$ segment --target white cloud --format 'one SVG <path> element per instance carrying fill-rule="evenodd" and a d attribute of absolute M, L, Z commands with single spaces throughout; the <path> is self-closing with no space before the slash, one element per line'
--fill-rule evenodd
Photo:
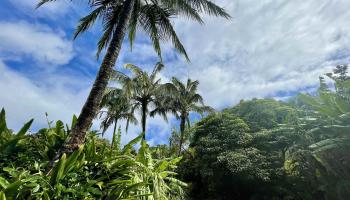
<path fill-rule="evenodd" d="M 87 94 L 88 89 L 82 89 L 77 92 L 65 87 L 67 83 L 72 84 L 72 82 L 79 84 L 78 80 L 74 81 L 73 77 L 63 77 L 53 74 L 47 74 L 41 79 L 40 84 L 36 84 L 31 80 L 21 74 L 9 69 L 0 59 L 0 91 L 2 95 L 0 95 L 0 107 L 4 107 L 7 113 L 8 126 L 16 130 L 21 127 L 22 124 L 32 118 L 34 118 L 33 131 L 34 129 L 47 127 L 45 116 L 45 112 L 48 112 L 50 120 L 62 120 L 67 123 L 71 123 L 71 118 L 73 114 L 78 114 Z M 87 80 L 80 80 L 80 82 L 91 82 Z"/>
<path fill-rule="evenodd" d="M 66 39 L 65 35 L 59 31 L 53 30 L 49 27 L 37 24 L 31 24 L 24 22 L 8 22 L 0 21 L 0 56 L 6 57 L 7 59 L 15 57 L 31 56 L 34 60 L 42 64 L 48 64 L 44 67 L 50 67 L 47 65 L 58 65 L 67 64 L 74 56 L 72 42 Z M 7 56 L 8 53 L 12 56 Z"/>
<path fill-rule="evenodd" d="M 324 1 L 314 0 L 303 1 L 299 0 L 292 1 L 284 0 L 264 0 L 260 1 L 252 0 L 237 0 L 233 1 L 221 0 L 216 3 L 224 6 L 233 17 L 231 21 L 220 19 L 206 18 L 206 25 L 202 26 L 182 21 L 176 23 L 176 28 L 190 56 L 192 62 L 188 65 L 181 61 L 167 64 L 174 68 L 168 75 L 170 76 L 175 74 L 180 77 L 191 77 L 200 81 L 200 90 L 209 104 L 218 108 L 231 105 L 244 98 L 271 96 L 277 95 L 281 91 L 289 92 L 298 91 L 306 87 L 317 85 L 319 75 L 329 71 L 331 66 L 337 62 L 349 62 L 350 29 L 347 24 L 350 20 L 350 14 L 347 9 L 350 5 L 350 1 L 344 0 L 335 1 L 329 0 Z"/>

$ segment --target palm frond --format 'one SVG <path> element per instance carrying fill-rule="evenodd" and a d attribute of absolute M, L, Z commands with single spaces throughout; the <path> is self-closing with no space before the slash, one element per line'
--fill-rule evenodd
<path fill-rule="evenodd" d="M 135 76 L 139 76 L 143 74 L 143 72 L 140 67 L 137 66 L 130 63 L 126 64 L 123 66 L 127 69 L 131 70 L 135 75 Z"/>
<path fill-rule="evenodd" d="M 196 92 L 198 88 L 199 82 L 198 80 L 191 82 L 189 78 L 190 84 L 188 84 L 189 88 L 188 86 L 188 91 L 191 93 L 195 93 Z"/>
<path fill-rule="evenodd" d="M 82 33 L 89 29 L 95 22 L 96 20 L 103 12 L 105 8 L 101 6 L 94 10 L 88 15 L 80 19 L 76 30 L 73 37 L 75 39 Z"/>
<path fill-rule="evenodd" d="M 98 58 L 103 49 L 106 48 L 111 40 L 111 39 L 115 33 L 116 28 L 118 24 L 119 19 L 120 19 L 123 6 L 116 6 L 112 11 L 105 14 L 104 13 L 103 20 L 103 34 L 101 38 L 99 39 L 97 47 L 96 57 Z"/>
<path fill-rule="evenodd" d="M 157 62 L 150 76 L 150 80 L 153 80 L 151 81 L 155 80 L 156 77 L 159 72 L 165 67 L 163 63 L 162 62 L 158 62 L 158 64 Z"/>
<path fill-rule="evenodd" d="M 159 22 L 159 28 L 162 33 L 162 35 L 161 39 L 165 40 L 166 41 L 170 39 L 174 47 L 179 53 L 183 55 L 188 62 L 190 61 L 190 60 L 186 51 L 183 45 L 177 35 L 175 30 L 174 29 L 172 24 L 170 21 L 168 14 L 164 10 L 159 8 L 158 11 L 160 15 Z"/>
<path fill-rule="evenodd" d="M 195 9 L 185 0 L 161 0 L 161 3 L 167 7 L 168 7 L 174 10 L 178 15 L 183 16 L 187 18 L 195 21 L 201 24 L 204 24 L 204 22 L 199 14 L 196 9 Z"/>
<path fill-rule="evenodd" d="M 47 3 L 57 1 L 55 0 L 40 0 L 38 4 L 37 3 L 36 8 L 38 8 L 42 6 Z"/>
<path fill-rule="evenodd" d="M 138 24 L 138 15 L 140 11 L 141 6 L 139 1 L 135 1 L 134 9 L 131 17 L 129 23 L 129 33 L 128 38 L 129 36 L 129 41 L 131 52 L 133 48 L 133 44 L 136 37 L 136 33 Z"/>
<path fill-rule="evenodd" d="M 115 81 L 123 84 L 123 83 L 127 82 L 131 80 L 132 79 L 125 74 L 125 73 L 115 70 L 113 70 L 111 76 L 111 81 Z"/>
<path fill-rule="evenodd" d="M 181 90 L 186 90 L 186 88 L 184 84 L 179 80 L 175 77 L 172 77 L 172 82 L 175 86 L 176 87 L 177 87 Z"/>
<path fill-rule="evenodd" d="M 162 57 L 160 43 L 160 37 L 159 32 L 157 26 L 157 16 L 155 15 L 159 14 L 155 11 L 155 5 L 146 5 L 142 7 L 139 14 L 139 18 L 140 24 L 145 32 L 148 34 L 152 42 L 154 50 L 155 50 L 160 59 L 161 61 L 162 59 Z"/>
<path fill-rule="evenodd" d="M 191 100 L 191 102 L 197 103 L 201 103 L 200 104 L 204 105 L 204 101 L 202 96 L 198 94 L 192 94 L 190 98 Z"/>
<path fill-rule="evenodd" d="M 185 1 L 193 7 L 191 8 L 193 8 L 202 13 L 219 17 L 223 17 L 227 19 L 230 19 L 231 17 L 224 9 L 218 6 L 214 3 L 212 1 L 206 0 L 187 0 Z"/>
<path fill-rule="evenodd" d="M 200 106 L 193 104 L 191 106 L 191 110 L 193 110 L 193 111 L 198 113 L 202 115 L 205 113 L 214 113 L 215 111 L 216 110 L 209 106 Z"/>

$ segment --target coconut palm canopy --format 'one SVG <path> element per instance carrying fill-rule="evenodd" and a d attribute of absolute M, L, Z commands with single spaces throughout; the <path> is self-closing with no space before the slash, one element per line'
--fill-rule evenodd
<path fill-rule="evenodd" d="M 153 71 L 149 74 L 145 71 L 144 71 L 139 67 L 132 64 L 126 64 L 125 68 L 129 69 L 132 73 L 132 76 L 129 76 L 123 73 L 116 71 L 113 75 L 112 80 L 114 80 L 121 84 L 121 88 L 115 88 L 111 91 L 121 91 L 122 95 L 127 98 L 130 106 L 130 112 L 134 113 L 137 109 L 141 115 L 141 122 L 142 132 L 146 132 L 146 128 L 147 118 L 152 110 L 158 110 L 157 114 L 159 114 L 164 117 L 167 121 L 166 110 L 162 109 L 165 98 L 170 90 L 169 85 L 167 84 L 162 84 L 160 78 L 157 76 L 164 67 L 162 63 L 158 62 L 154 67 Z"/>
<path fill-rule="evenodd" d="M 222 8 L 210 1 L 206 0 L 198 0 L 194 1 L 188 0 L 154 0 L 150 1 L 144 0 L 132 0 L 133 8 L 130 20 L 128 24 L 128 35 L 131 47 L 132 47 L 135 39 L 137 30 L 140 29 L 147 33 L 153 44 L 153 46 L 159 57 L 161 57 L 161 49 L 160 42 L 164 42 L 170 41 L 173 45 L 175 49 L 185 56 L 188 61 L 189 58 L 184 47 L 180 41 L 174 29 L 171 19 L 178 16 L 190 19 L 202 24 L 204 23 L 201 14 L 205 14 L 223 17 L 229 19 L 230 15 Z M 117 30 L 118 21 L 122 14 L 122 9 L 124 4 L 128 3 L 128 1 L 122 0 L 91 0 L 89 3 L 93 10 L 90 14 L 82 18 L 81 19 L 73 38 L 75 38 L 90 28 L 98 19 L 102 19 L 103 29 L 103 34 L 98 43 L 97 58 L 103 49 L 107 47 L 113 35 L 115 35 Z M 49 2 L 55 1 L 57 0 L 41 0 L 36 7 L 39 7 Z"/>

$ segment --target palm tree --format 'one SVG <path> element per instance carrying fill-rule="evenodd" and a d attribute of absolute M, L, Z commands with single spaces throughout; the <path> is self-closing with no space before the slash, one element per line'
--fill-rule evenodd
<path fill-rule="evenodd" d="M 104 134 L 109 127 L 113 124 L 114 124 L 113 133 L 112 145 L 111 146 L 113 149 L 114 143 L 116 139 L 116 131 L 118 120 L 126 120 L 126 129 L 128 129 L 128 126 L 130 122 L 136 124 L 137 122 L 133 112 L 131 110 L 131 106 L 129 103 L 129 99 L 126 97 L 121 89 L 111 87 L 110 89 L 109 87 L 103 99 L 101 105 L 102 109 L 100 112 L 100 118 L 104 117 L 101 123 L 102 135 Z"/>
<path fill-rule="evenodd" d="M 195 112 L 202 115 L 206 112 L 214 112 L 214 109 L 208 106 L 204 105 L 203 99 L 201 95 L 197 93 L 197 89 L 200 81 L 193 81 L 190 79 L 188 79 L 186 85 L 177 79 L 178 78 L 173 77 L 172 82 L 174 94 L 171 98 L 171 103 L 167 105 L 169 105 L 168 110 L 171 110 L 174 115 L 180 120 L 180 139 L 179 150 L 178 154 L 181 154 L 182 146 L 184 141 L 184 137 L 186 125 L 189 129 L 190 125 L 190 120 L 189 116 L 191 112 Z"/>
<path fill-rule="evenodd" d="M 150 113 L 149 111 L 150 107 L 157 108 L 160 103 L 163 99 L 167 90 L 168 84 L 161 84 L 161 79 L 157 78 L 158 73 L 165 67 L 160 61 L 155 65 L 151 74 L 149 74 L 145 71 L 141 70 L 141 68 L 136 66 L 132 64 L 126 64 L 124 68 L 130 69 L 133 74 L 132 78 L 120 72 L 116 72 L 114 76 L 115 80 L 122 84 L 123 89 L 126 94 L 125 94 L 128 98 L 132 107 L 132 113 L 136 110 L 141 110 L 141 122 L 144 139 L 146 138 L 146 129 L 147 117 Z M 156 113 L 162 115 L 165 120 L 167 119 L 165 110 L 162 112 L 160 111 Z"/>
<path fill-rule="evenodd" d="M 147 33 L 151 40 L 154 48 L 158 55 L 161 57 L 161 52 L 160 41 L 170 41 L 176 50 L 182 54 L 189 60 L 188 56 L 173 27 L 171 19 L 180 16 L 203 23 L 200 14 L 205 14 L 223 17 L 229 20 L 230 16 L 225 10 L 209 0 L 89 0 L 89 5 L 94 9 L 91 13 L 81 19 L 73 38 L 75 38 L 90 28 L 95 23 L 97 19 L 102 19 L 103 33 L 98 43 L 97 58 L 105 47 L 107 50 L 89 95 L 83 107 L 75 125 L 72 130 L 69 140 L 65 143 L 60 151 L 58 156 L 64 152 L 67 153 L 72 151 L 85 141 L 86 132 L 90 127 L 94 118 L 98 113 L 103 94 L 107 86 L 121 48 L 126 33 L 128 32 L 130 43 L 132 48 L 138 28 L 142 28 L 143 31 Z M 48 2 L 52 2 L 57 0 L 41 0 L 38 7 Z"/>

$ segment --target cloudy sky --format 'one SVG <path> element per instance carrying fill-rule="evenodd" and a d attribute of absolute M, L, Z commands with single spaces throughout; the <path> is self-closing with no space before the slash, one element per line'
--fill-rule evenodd
<path fill-rule="evenodd" d="M 184 80 L 189 77 L 200 81 L 200 92 L 204 97 L 207 104 L 219 110 L 235 104 L 241 99 L 248 99 L 254 97 L 272 97 L 282 99 L 298 92 L 309 91 L 318 86 L 318 76 L 330 71 L 332 66 L 341 63 L 349 63 L 350 29 L 348 25 L 350 20 L 350 0 L 258 0 L 217 0 L 216 3 L 224 7 L 232 15 L 232 21 L 205 17 L 206 24 L 202 26 L 182 19 L 174 20 L 175 27 L 191 59 L 191 63 L 187 63 L 167 45 L 164 46 L 164 59 L 166 67 L 161 76 L 164 81 L 174 76 Z M 62 0 L 34 10 L 37 0 L 0 0 L 0 107 L 6 108 L 9 127 L 16 129 L 31 118 L 36 118 L 32 130 L 47 126 L 44 112 L 49 114 L 50 121 L 60 119 L 69 123 L 73 114 L 78 114 L 87 95 L 98 68 L 100 60 L 95 59 L 97 39 L 100 35 L 100 26 L 96 26 L 76 40 L 71 39 L 79 18 L 88 13 L 89 9 L 83 0 L 72 1 Z M 148 39 L 140 32 L 132 52 L 126 42 L 116 67 L 120 69 L 123 63 L 133 63 L 150 70 L 157 60 Z M 167 124 L 159 118 L 149 120 L 149 132 L 148 139 L 152 144 L 165 143 L 172 127 L 176 125 L 176 119 Z M 136 126 L 131 128 L 123 138 L 124 142 L 138 134 L 141 130 Z M 94 128 L 98 128 L 98 124 L 94 123 Z"/>

